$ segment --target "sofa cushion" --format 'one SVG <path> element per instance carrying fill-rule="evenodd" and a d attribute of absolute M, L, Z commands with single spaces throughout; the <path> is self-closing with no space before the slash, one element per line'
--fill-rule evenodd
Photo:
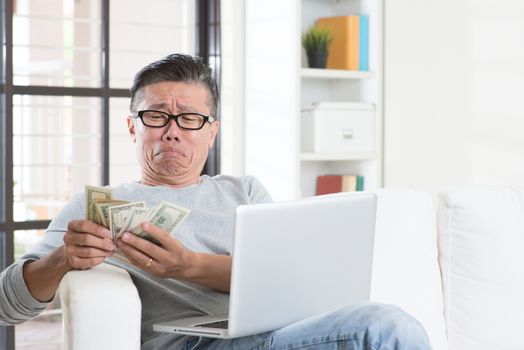
<path fill-rule="evenodd" d="M 426 329 L 433 348 L 438 350 L 447 349 L 445 331 L 440 271 L 438 266 L 437 251 L 436 213 L 431 196 L 427 193 L 419 191 L 402 189 L 381 189 L 376 191 L 377 197 L 377 217 L 371 295 L 373 301 L 389 303 L 399 306 L 419 320 Z"/>
<path fill-rule="evenodd" d="M 522 349 L 522 333 L 524 320 L 524 189 L 508 187 L 480 186 L 468 186 L 449 189 L 441 194 L 438 215 L 439 245 L 439 259 L 442 271 L 449 346 L 451 350 L 488 349 L 506 350 L 513 349 Z"/>

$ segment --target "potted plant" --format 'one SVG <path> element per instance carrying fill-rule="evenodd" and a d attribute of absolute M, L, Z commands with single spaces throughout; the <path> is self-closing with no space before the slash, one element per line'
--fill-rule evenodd
<path fill-rule="evenodd" d="M 321 29 L 314 25 L 309 28 L 302 36 L 302 45 L 306 52 L 310 68 L 325 68 L 327 60 L 328 52 L 328 46 L 332 39 L 331 31 L 327 29 Z"/>

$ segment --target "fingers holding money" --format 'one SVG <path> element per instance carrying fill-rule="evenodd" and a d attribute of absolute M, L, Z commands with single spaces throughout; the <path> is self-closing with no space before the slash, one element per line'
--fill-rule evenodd
<path fill-rule="evenodd" d="M 102 263 L 106 257 L 113 255 L 116 246 L 108 237 L 109 230 L 88 220 L 76 220 L 70 222 L 66 233 L 63 238 L 65 247 L 67 261 L 72 268 L 77 269 L 87 269 Z"/>
<path fill-rule="evenodd" d="M 69 223 L 67 232 L 80 233 L 89 233 L 92 235 L 102 238 L 106 238 L 111 239 L 111 234 L 108 229 L 89 220 L 74 220 Z"/>
<path fill-rule="evenodd" d="M 162 246 L 169 250 L 175 247 L 182 246 L 170 233 L 163 229 L 149 222 L 144 222 L 141 226 L 142 230 L 146 233 Z"/>
<path fill-rule="evenodd" d="M 152 266 L 154 260 L 152 256 L 155 256 L 155 249 L 157 255 L 161 249 L 155 245 L 146 240 L 139 237 L 126 232 L 121 235 L 117 240 L 117 244 L 119 251 L 125 255 L 129 259 L 131 263 L 143 269 L 148 268 Z"/>
<path fill-rule="evenodd" d="M 147 240 L 129 233 L 124 233 L 117 242 L 118 246 L 131 261 L 137 266 L 143 268 L 148 268 L 147 270 L 159 277 L 181 278 L 189 264 L 189 259 L 191 252 L 184 248 L 181 243 L 166 231 L 156 226 L 149 223 L 143 223 L 142 229 L 162 244 L 159 246 L 154 244 Z M 151 257 L 153 260 L 149 263 Z"/>

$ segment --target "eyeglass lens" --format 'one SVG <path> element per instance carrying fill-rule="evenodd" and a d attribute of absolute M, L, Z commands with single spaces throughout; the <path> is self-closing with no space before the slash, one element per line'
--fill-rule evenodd
<path fill-rule="evenodd" d="M 175 119 L 178 126 L 183 128 L 190 129 L 198 129 L 202 127 L 205 122 L 205 118 L 199 114 L 185 113 L 177 116 Z M 155 127 L 160 127 L 164 126 L 168 124 L 170 119 L 171 118 L 169 114 L 159 111 L 144 111 L 142 114 L 142 119 L 145 125 Z"/>

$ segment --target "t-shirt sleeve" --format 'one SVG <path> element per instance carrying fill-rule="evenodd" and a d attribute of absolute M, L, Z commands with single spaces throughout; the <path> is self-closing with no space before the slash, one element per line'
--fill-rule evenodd
<path fill-rule="evenodd" d="M 4 270 L 0 276 L 0 325 L 9 325 L 18 324 L 26 321 L 42 312 L 47 307 L 48 303 L 43 303 L 33 298 L 28 289 L 23 278 L 23 267 L 25 263 L 35 259 L 21 259 L 16 262 Z"/>
<path fill-rule="evenodd" d="M 268 203 L 273 202 L 272 198 L 267 190 L 257 178 L 253 176 L 244 176 L 244 182 L 247 189 L 250 200 L 250 203 L 254 204 L 257 203 Z"/>
<path fill-rule="evenodd" d="M 32 250 L 10 266 L 5 269 L 0 275 L 0 325 L 5 325 L 18 324 L 28 320 L 38 315 L 47 307 L 48 303 L 43 303 L 33 298 L 28 289 L 23 276 L 23 267 L 26 262 L 39 259 L 63 244 L 63 237 L 68 225 L 69 221 L 81 218 L 85 216 L 82 206 L 81 195 L 76 195 L 51 222 L 42 241 L 38 242 Z"/>

